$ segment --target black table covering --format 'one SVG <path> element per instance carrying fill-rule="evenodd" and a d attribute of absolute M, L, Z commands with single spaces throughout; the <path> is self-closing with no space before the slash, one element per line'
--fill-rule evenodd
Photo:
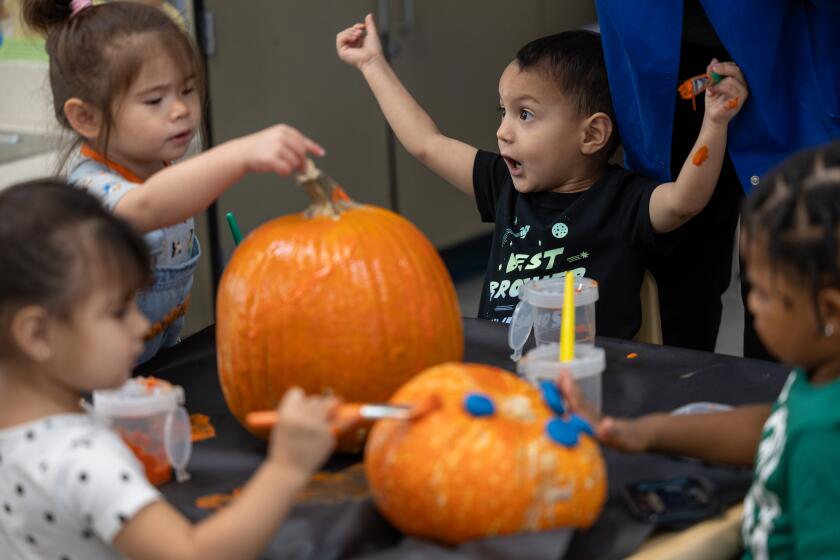
<path fill-rule="evenodd" d="M 609 479 L 609 498 L 599 521 L 589 531 L 554 531 L 489 538 L 450 548 L 420 539 L 403 536 L 378 514 L 367 492 L 361 469 L 356 466 L 362 456 L 334 455 L 324 469 L 338 475 L 322 474 L 302 495 L 263 557 L 269 559 L 311 559 L 362 558 L 382 560 L 494 558 L 539 559 L 600 559 L 623 558 L 637 549 L 656 527 L 631 517 L 619 493 L 624 486 L 636 480 L 680 476 L 703 476 L 715 484 L 722 507 L 736 502 L 744 496 L 751 480 L 751 470 L 714 466 L 691 460 L 653 455 L 625 455 L 604 449 Z M 603 379 L 603 407 L 606 415 L 635 416 L 649 412 L 670 410 L 690 402 L 709 401 L 734 405 L 775 400 L 789 370 L 786 366 L 761 361 L 599 337 L 596 343 L 606 349 L 607 367 Z M 243 429 L 227 410 L 217 377 L 214 332 L 211 326 L 163 353 L 138 369 L 138 373 L 157 376 L 184 387 L 189 412 L 209 415 L 218 436 L 195 444 L 189 468 L 193 478 L 184 484 L 170 483 L 162 487 L 163 495 L 190 519 L 198 520 L 210 513 L 195 506 L 197 497 L 214 493 L 228 493 L 244 484 L 265 457 L 266 445 Z M 464 319 L 466 346 L 465 361 L 485 363 L 513 370 L 507 339 L 507 326 L 475 319 Z"/>

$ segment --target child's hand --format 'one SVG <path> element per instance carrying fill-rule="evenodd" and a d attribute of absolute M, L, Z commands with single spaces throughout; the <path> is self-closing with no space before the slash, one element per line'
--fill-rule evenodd
<path fill-rule="evenodd" d="M 602 417 L 585 397 L 577 384 L 568 372 L 562 372 L 559 377 L 557 383 L 559 388 L 565 399 L 567 411 L 578 415 L 590 422 L 597 438 L 602 444 L 625 452 L 636 453 L 647 451 L 650 446 L 650 435 L 641 421 L 608 417 Z"/>
<path fill-rule="evenodd" d="M 737 114 L 749 95 L 747 86 L 742 72 L 734 62 L 719 62 L 713 58 L 707 69 L 707 73 L 715 72 L 724 77 L 721 81 L 707 88 L 705 94 L 705 117 L 717 124 L 726 124 Z"/>
<path fill-rule="evenodd" d="M 325 155 L 325 150 L 316 143 L 305 136 L 297 130 L 285 124 L 279 124 L 253 134 L 237 139 L 236 144 L 240 151 L 239 156 L 244 163 L 246 172 L 272 172 L 285 176 L 295 171 L 304 171 L 307 153 L 319 156 Z"/>
<path fill-rule="evenodd" d="M 272 431 L 270 443 L 269 460 L 279 463 L 297 473 L 307 475 L 323 464 L 335 445 L 335 440 L 329 420 L 331 412 L 336 405 L 336 399 L 311 396 L 307 397 L 300 388 L 294 387 L 285 393 L 278 408 L 278 419 Z"/>
<path fill-rule="evenodd" d="M 357 23 L 336 35 L 336 47 L 339 58 L 343 61 L 360 69 L 372 60 L 383 56 L 383 52 L 375 22 L 371 13 L 365 17 L 365 23 Z"/>

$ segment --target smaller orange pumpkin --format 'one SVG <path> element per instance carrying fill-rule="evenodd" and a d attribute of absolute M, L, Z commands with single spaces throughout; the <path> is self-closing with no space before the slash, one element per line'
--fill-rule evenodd
<path fill-rule="evenodd" d="M 598 445 L 587 432 L 588 426 L 575 416 L 562 413 L 557 393 L 546 392 L 499 368 L 474 364 L 449 363 L 429 368 L 401 387 L 390 401 L 416 404 L 434 395 L 442 402 L 439 408 L 413 422 L 382 420 L 374 426 L 366 446 L 365 469 L 375 502 L 385 517 L 402 532 L 451 544 L 494 535 L 537 531 L 563 527 L 590 527 L 598 517 L 606 497 L 606 469 Z"/>

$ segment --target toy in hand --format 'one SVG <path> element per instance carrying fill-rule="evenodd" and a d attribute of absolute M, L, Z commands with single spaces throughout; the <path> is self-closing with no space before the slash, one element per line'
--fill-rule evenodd
<path fill-rule="evenodd" d="M 709 72 L 692 77 L 683 81 L 678 88 L 679 95 L 683 99 L 692 101 L 692 108 L 696 111 L 696 97 L 705 91 L 708 87 L 721 81 L 723 77 L 715 72 Z"/>

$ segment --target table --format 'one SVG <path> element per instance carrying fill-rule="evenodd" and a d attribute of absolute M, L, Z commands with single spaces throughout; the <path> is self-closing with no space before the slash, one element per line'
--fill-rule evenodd
<path fill-rule="evenodd" d="M 751 470 L 708 465 L 694 460 L 653 455 L 625 455 L 605 449 L 610 489 L 604 512 L 592 529 L 575 533 L 571 540 L 567 531 L 488 538 L 451 549 L 400 534 L 379 515 L 367 493 L 361 470 L 353 466 L 361 457 L 334 455 L 325 469 L 338 475 L 320 474 L 297 503 L 290 516 L 265 553 L 264 558 L 324 559 L 357 557 L 374 560 L 439 558 L 598 559 L 624 558 L 638 549 L 653 534 L 655 527 L 632 517 L 621 501 L 620 489 L 634 480 L 680 476 L 704 476 L 716 485 L 722 505 L 734 505 L 744 496 L 751 479 Z M 607 367 L 603 379 L 603 409 L 606 414 L 626 416 L 669 410 L 691 402 L 710 401 L 734 405 L 775 400 L 790 369 L 785 366 L 761 361 L 599 337 L 596 343 L 606 349 Z M 183 484 L 171 483 L 161 488 L 164 494 L 181 512 L 196 521 L 209 513 L 195 506 L 196 497 L 218 492 L 227 493 L 242 485 L 265 457 L 265 444 L 249 435 L 229 413 L 223 399 L 216 372 L 214 332 L 211 326 L 159 355 L 139 369 L 139 373 L 155 375 L 184 387 L 190 412 L 208 414 L 219 435 L 195 445 L 189 469 L 193 479 Z M 513 370 L 505 325 L 474 319 L 464 319 L 466 347 L 465 361 L 481 362 Z"/>

